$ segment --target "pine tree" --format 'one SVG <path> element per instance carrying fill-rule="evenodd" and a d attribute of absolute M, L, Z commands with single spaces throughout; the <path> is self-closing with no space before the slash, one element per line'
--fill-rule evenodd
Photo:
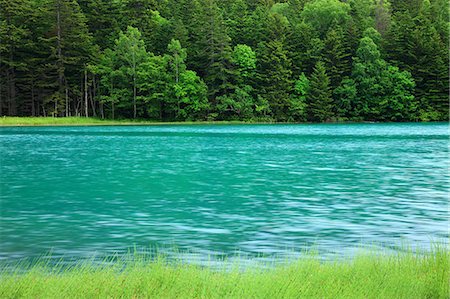
<path fill-rule="evenodd" d="M 332 95 L 330 87 L 330 81 L 328 76 L 326 72 L 325 64 L 319 60 L 316 64 L 310 80 L 310 87 L 308 95 L 308 118 L 310 121 L 319 122 L 329 121 L 333 116 L 332 107 L 333 109 L 333 104 Z"/>
<path fill-rule="evenodd" d="M 388 30 L 390 25 L 390 3 L 386 0 L 378 0 L 375 7 L 375 27 L 378 32 L 379 32 L 383 37 Z"/>
<path fill-rule="evenodd" d="M 232 81 L 234 77 L 231 60 L 231 52 L 230 39 L 226 31 L 225 23 L 220 10 L 215 0 L 202 0 L 197 13 L 198 19 L 193 30 L 195 30 L 195 46 L 192 50 L 192 63 L 193 69 L 197 71 L 204 79 L 208 87 L 208 93 L 211 101 L 215 102 L 216 97 L 226 94 L 233 91 L 234 85 Z"/>
<path fill-rule="evenodd" d="M 290 33 L 290 27 L 286 18 L 278 13 L 271 13 L 268 19 L 266 36 L 263 42 L 259 43 L 257 54 L 257 68 L 259 83 L 256 88 L 260 91 L 260 95 L 269 103 L 273 116 L 277 120 L 284 121 L 288 119 L 289 101 L 293 86 L 292 77 L 292 63 L 288 55 L 287 40 Z"/>
<path fill-rule="evenodd" d="M 291 62 L 287 55 L 287 51 L 285 50 L 282 41 L 275 40 L 259 44 L 260 46 L 257 52 L 259 55 L 257 57 L 259 83 L 257 87 L 261 96 L 269 102 L 270 108 L 273 113 L 274 118 L 281 121 L 286 120 L 288 112 L 288 107 L 290 95 L 292 88 L 292 79 Z"/>
<path fill-rule="evenodd" d="M 87 92 L 86 84 L 81 82 L 85 81 L 87 65 L 96 51 L 92 43 L 92 37 L 88 30 L 86 23 L 86 19 L 76 1 L 72 0 L 48 0 L 44 7 L 43 16 L 48 22 L 46 30 L 45 38 L 40 38 L 41 46 L 47 48 L 48 54 L 46 69 L 46 87 L 48 92 L 44 99 L 44 104 L 47 114 L 55 116 L 68 116 L 72 114 L 80 115 L 82 109 L 87 117 L 88 113 Z"/>
<path fill-rule="evenodd" d="M 106 0 L 77 0 L 80 6 L 87 19 L 87 24 L 91 33 L 92 33 L 95 44 L 99 46 L 101 50 L 108 48 L 112 48 L 120 30 L 120 18 L 122 6 L 121 7 L 121 2 Z"/>
<path fill-rule="evenodd" d="M 449 104 L 448 98 L 449 94 L 449 75 L 448 68 L 449 64 L 448 47 L 443 42 L 438 32 L 432 23 L 433 17 L 429 0 L 424 0 L 418 16 L 415 20 L 417 26 L 413 33 L 414 39 L 416 61 L 414 62 L 412 73 L 417 84 L 416 95 L 421 101 L 421 107 L 425 114 L 424 118 L 430 118 L 434 120 L 448 120 Z M 431 115 L 424 111 L 431 111 Z"/>
<path fill-rule="evenodd" d="M 344 39 L 344 33 L 341 27 L 336 26 L 331 28 L 328 32 L 324 41 L 324 47 L 322 52 L 323 58 L 327 71 L 330 81 L 330 85 L 333 90 L 338 86 L 343 77 L 350 75 L 351 71 L 351 65 L 349 65 L 348 57 L 350 56 L 349 50 L 345 48 Z"/>
<path fill-rule="evenodd" d="M 31 12 L 31 2 L 28 0 L 1 0 L 0 3 L 0 68 L 1 79 L 0 84 L 0 115 L 6 114 L 9 115 L 17 115 L 18 111 L 18 79 L 18 72 L 25 71 L 29 67 L 25 61 L 23 55 L 29 48 L 31 34 L 30 29 L 27 25 Z"/>

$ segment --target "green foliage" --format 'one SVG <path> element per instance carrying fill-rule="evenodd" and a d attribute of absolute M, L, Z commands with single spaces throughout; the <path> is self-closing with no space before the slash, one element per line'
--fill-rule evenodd
<path fill-rule="evenodd" d="M 342 81 L 339 87 L 334 90 L 335 103 L 335 107 L 336 113 L 339 117 L 346 119 L 352 118 L 352 113 L 355 109 L 354 108 L 357 101 L 357 89 L 355 81 L 353 79 L 346 77 Z"/>
<path fill-rule="evenodd" d="M 328 32 L 332 26 L 345 26 L 350 19 L 350 6 L 346 3 L 335 0 L 314 0 L 306 4 L 301 14 L 304 22 L 309 24 L 318 32 L 320 36 L 324 36 Z"/>
<path fill-rule="evenodd" d="M 321 122 L 330 121 L 333 116 L 333 111 L 332 113 L 333 106 L 332 93 L 331 91 L 329 78 L 326 72 L 325 66 L 323 62 L 319 61 L 316 65 L 312 74 L 310 82 L 310 88 L 307 99 L 308 99 L 308 117 L 310 121 Z"/>
<path fill-rule="evenodd" d="M 290 120 L 295 121 L 306 121 L 307 96 L 310 90 L 310 81 L 303 72 L 300 76 L 295 82 L 294 91 L 291 96 L 289 104 L 289 114 Z"/>
<path fill-rule="evenodd" d="M 218 102 L 217 107 L 222 119 L 231 120 L 248 120 L 252 118 L 253 114 L 254 100 L 252 96 L 252 87 L 248 85 L 244 85 L 243 87 L 237 87 L 233 93 L 229 95 L 225 95 L 218 98 Z"/>
<path fill-rule="evenodd" d="M 238 75 L 242 80 L 251 79 L 255 76 L 256 62 L 256 53 L 252 49 L 252 48 L 246 45 L 239 44 L 235 46 L 233 51 L 232 58 L 233 63 L 237 66 L 238 71 Z"/>
<path fill-rule="evenodd" d="M 350 75 L 351 66 L 349 62 L 348 58 L 351 54 L 344 43 L 344 33 L 341 27 L 337 27 L 329 30 L 324 41 L 324 47 L 322 51 L 323 57 L 330 80 L 330 85 L 333 90 L 338 87 L 342 79 L 342 77 Z"/>
<path fill-rule="evenodd" d="M 382 59 L 377 46 L 369 36 L 361 38 L 359 49 L 357 51 L 357 57 L 354 58 L 355 63 L 352 75 L 356 85 L 357 91 L 357 101 L 355 105 L 355 116 L 370 120 L 374 120 L 378 119 L 391 121 L 408 120 L 416 120 L 411 113 L 417 108 L 412 94 L 415 84 L 409 72 L 405 71 L 402 72 L 396 67 L 391 66 Z"/>
<path fill-rule="evenodd" d="M 259 92 L 263 98 L 267 100 L 269 103 L 271 111 L 276 119 L 285 120 L 287 113 L 289 100 L 292 87 L 292 83 L 291 79 L 292 75 L 291 68 L 291 62 L 281 41 L 275 40 L 259 44 L 259 49 L 258 66 Z"/>
<path fill-rule="evenodd" d="M 207 100 L 207 86 L 195 72 L 187 70 L 181 74 L 179 82 L 175 84 L 174 89 L 177 100 L 176 115 L 176 119 L 183 120 L 192 120 L 205 119 L 206 113 L 210 106 Z"/>
<path fill-rule="evenodd" d="M 0 115 L 68 116 L 137 117 L 165 120 L 180 119 L 268 119 L 278 121 L 321 121 L 341 119 L 389 121 L 447 120 L 449 108 L 449 21 L 448 0 L 413 0 L 409 1 L 387 0 L 290 0 L 282 1 L 266 0 L 111 0 L 0 0 Z M 303 94 L 296 89 L 299 78 L 309 78 L 311 90 L 317 97 L 317 82 L 312 83 L 321 60 L 330 83 L 325 93 L 331 92 L 332 107 L 330 115 L 327 102 L 323 112 L 308 106 L 310 94 Z"/>

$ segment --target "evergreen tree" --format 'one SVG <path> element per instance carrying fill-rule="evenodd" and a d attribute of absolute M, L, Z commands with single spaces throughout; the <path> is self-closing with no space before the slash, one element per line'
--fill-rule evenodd
<path fill-rule="evenodd" d="M 325 64 L 319 60 L 316 64 L 310 80 L 310 87 L 307 99 L 308 105 L 308 120 L 316 122 L 322 122 L 331 120 L 333 116 L 332 108 L 333 103 L 331 90 L 329 78 L 326 72 Z"/>
<path fill-rule="evenodd" d="M 289 59 L 281 41 L 275 40 L 259 44 L 258 52 L 259 56 L 257 57 L 259 82 L 258 86 L 260 95 L 268 101 L 272 112 L 275 119 L 280 120 L 286 120 L 289 99 L 292 86 L 292 81 L 291 62 Z"/>
<path fill-rule="evenodd" d="M 351 70 L 351 66 L 348 62 L 348 58 L 350 55 L 349 51 L 345 48 L 344 39 L 344 33 L 341 27 L 335 25 L 327 34 L 324 42 L 323 55 L 323 60 L 325 64 L 330 81 L 330 85 L 332 90 L 339 86 L 340 82 L 344 76 L 350 75 Z"/>
<path fill-rule="evenodd" d="M 344 119 L 401 121 L 408 120 L 448 120 L 449 13 L 447 0 L 282 0 L 111 0 L 0 0 L 0 115 L 89 116 L 114 117 L 141 117 L 165 120 L 202 119 L 256 119 L 288 121 Z M 320 91 L 318 77 L 328 77 L 326 88 Z M 332 101 L 331 113 L 327 101 L 331 97 Z"/>
<path fill-rule="evenodd" d="M 208 87 L 210 100 L 215 103 L 218 96 L 224 95 L 233 90 L 234 86 L 232 81 L 233 73 L 231 62 L 231 52 L 230 39 L 226 31 L 225 23 L 220 10 L 215 0 L 202 0 L 201 4 L 198 8 L 198 18 L 194 28 L 195 34 L 193 37 L 196 45 L 192 50 L 192 63 L 193 69 L 197 71 L 204 79 Z"/>
<path fill-rule="evenodd" d="M 24 57 L 24 52 L 29 51 L 31 34 L 30 29 L 27 25 L 27 20 L 31 14 L 31 2 L 28 0 L 10 0 L 12 1 L 0 0 L 0 72 L 1 76 L 0 87 L 0 115 L 18 115 L 18 79 L 18 72 L 29 70 L 29 66 Z"/>
<path fill-rule="evenodd" d="M 121 13 L 123 8 L 121 2 L 117 1 L 103 0 L 77 0 L 80 6 L 87 19 L 87 24 L 91 33 L 92 33 L 95 44 L 99 46 L 103 50 L 107 48 L 111 48 L 114 46 L 114 42 L 120 30 L 120 25 Z"/>
<path fill-rule="evenodd" d="M 432 23 L 433 17 L 429 0 L 424 0 L 418 16 L 415 20 L 417 26 L 413 33 L 415 49 L 415 60 L 413 65 L 412 72 L 417 85 L 416 91 L 416 95 L 420 100 L 423 119 L 444 120 L 448 119 L 449 107 L 449 58 L 448 45 L 444 44 L 438 32 Z"/>
<path fill-rule="evenodd" d="M 48 113 L 54 116 L 68 116 L 72 114 L 88 116 L 88 110 L 87 91 L 86 84 L 82 83 L 86 78 L 87 65 L 96 49 L 92 43 L 92 37 L 88 30 L 86 23 L 86 19 L 76 1 L 72 0 L 49 0 L 46 7 L 47 18 L 52 20 L 45 39 L 41 39 L 45 46 L 49 46 L 49 57 L 48 72 L 49 80 L 53 81 L 55 85 L 54 91 L 47 96 L 44 103 L 47 107 Z M 78 90 L 82 90 L 82 94 L 78 94 Z"/>
<path fill-rule="evenodd" d="M 262 97 L 269 102 L 270 108 L 273 114 L 274 119 L 281 121 L 287 120 L 289 105 L 289 101 L 293 86 L 292 77 L 292 63 L 288 55 L 288 50 L 286 44 L 286 40 L 290 33 L 290 27 L 286 18 L 278 13 L 273 13 L 269 15 L 266 40 L 259 44 L 257 54 L 257 69 L 259 82 L 258 86 Z"/>
<path fill-rule="evenodd" d="M 232 60 L 235 70 L 235 76 L 236 88 L 232 93 L 218 97 L 218 107 L 219 117 L 222 119 L 251 119 L 254 115 L 255 100 L 253 95 L 254 91 L 252 85 L 255 79 L 256 61 L 256 54 L 248 45 L 236 45 L 232 55 Z"/>

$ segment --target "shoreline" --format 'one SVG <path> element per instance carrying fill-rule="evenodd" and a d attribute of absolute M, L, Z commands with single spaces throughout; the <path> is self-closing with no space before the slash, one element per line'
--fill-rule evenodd
<path fill-rule="evenodd" d="M 91 117 L 87 118 L 83 117 L 62 117 L 58 118 L 48 117 L 0 117 L 0 127 L 36 127 L 40 126 L 44 127 L 55 126 L 61 127 L 66 126 L 157 126 L 180 125 L 280 125 L 287 124 L 291 125 L 296 124 L 300 125 L 319 124 L 379 124 L 396 123 L 400 124 L 412 122 L 387 122 L 367 121 L 340 121 L 319 123 L 307 122 L 282 122 L 260 121 L 174 121 L 166 122 L 146 120 L 137 120 L 127 119 L 119 120 L 103 119 Z M 448 123 L 445 121 L 441 121 L 437 122 L 413 122 L 414 123 L 422 123 L 426 124 L 433 123 Z"/>
<path fill-rule="evenodd" d="M 162 256 L 158 256 L 152 259 L 138 256 L 131 260 L 110 261 L 102 265 L 87 262 L 66 268 L 62 265 L 50 266 L 44 261 L 22 270 L 19 265 L 11 272 L 0 269 L 0 297 L 5 298 L 47 298 L 51 297 L 70 298 L 164 298 L 325 298 L 447 298 L 449 291 L 448 279 L 450 275 L 450 253 L 446 247 L 437 246 L 427 253 L 409 250 L 392 254 L 371 252 L 364 252 L 352 257 L 345 257 L 330 261 L 322 261 L 318 255 L 305 253 L 305 256 L 274 267 L 241 269 L 238 262 L 227 262 L 223 268 L 218 269 L 181 262 L 171 263 Z"/>

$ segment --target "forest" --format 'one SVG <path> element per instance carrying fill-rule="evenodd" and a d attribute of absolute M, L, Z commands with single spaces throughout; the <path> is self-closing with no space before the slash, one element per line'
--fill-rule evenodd
<path fill-rule="evenodd" d="M 0 0 L 0 116 L 50 116 L 57 117 L 80 116 L 114 119 L 148 119 L 162 121 L 231 120 L 293 122 L 368 121 L 431 121 L 448 120 L 449 106 L 449 48 L 449 12 L 447 0 L 215 0 Z"/>

